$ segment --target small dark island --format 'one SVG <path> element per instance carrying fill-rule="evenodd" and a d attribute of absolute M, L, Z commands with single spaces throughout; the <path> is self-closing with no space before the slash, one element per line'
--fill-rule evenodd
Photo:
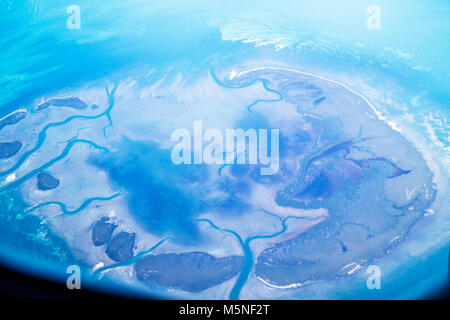
<path fill-rule="evenodd" d="M 76 97 L 70 97 L 68 98 L 53 98 L 46 101 L 37 106 L 37 110 L 42 110 L 47 108 L 51 106 L 60 107 L 68 107 L 76 109 L 84 109 L 88 107 L 88 106 L 85 102 L 80 99 Z"/>
<path fill-rule="evenodd" d="M 17 111 L 12 113 L 0 120 L 0 130 L 4 127 L 10 125 L 18 123 L 20 120 L 24 119 L 26 115 L 26 111 Z"/>
<path fill-rule="evenodd" d="M 106 244 L 110 239 L 113 232 L 117 227 L 116 225 L 109 222 L 107 222 L 111 219 L 107 217 L 102 217 L 101 219 L 94 224 L 92 231 L 92 240 L 94 244 L 94 246 L 100 246 Z"/>
<path fill-rule="evenodd" d="M 242 268 L 243 260 L 243 256 L 230 256 L 218 258 L 204 252 L 187 252 L 177 254 L 173 253 L 156 255 L 148 255 L 139 260 L 135 265 L 138 279 L 145 284 L 178 289 L 190 292 L 198 292 L 227 281 L 238 274 Z"/>
<path fill-rule="evenodd" d="M 135 233 L 121 232 L 117 234 L 117 236 L 110 241 L 108 245 L 106 250 L 106 254 L 113 260 L 119 262 L 125 261 L 132 258 L 134 254 L 133 255 L 133 251 L 135 240 Z"/>
<path fill-rule="evenodd" d="M 15 142 L 6 142 L 0 143 L 0 159 L 5 159 L 11 157 L 17 153 L 21 148 L 22 147 L 22 143 L 18 141 L 13 141 Z"/>
<path fill-rule="evenodd" d="M 44 172 L 40 172 L 37 176 L 37 186 L 39 190 L 43 190 L 44 191 L 54 189 L 59 186 L 60 181 L 56 178 L 51 175 L 51 174 Z"/>

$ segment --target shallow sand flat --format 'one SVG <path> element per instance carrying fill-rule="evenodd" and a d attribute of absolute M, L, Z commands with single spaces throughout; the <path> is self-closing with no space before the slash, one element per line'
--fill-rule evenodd
<path fill-rule="evenodd" d="M 301 112 L 310 113 L 321 117 L 338 119 L 344 137 L 350 133 L 353 137 L 330 143 L 328 147 L 320 148 L 305 164 L 304 177 L 279 194 L 279 202 L 303 208 L 325 207 L 329 210 L 330 220 L 295 238 L 266 249 L 258 258 L 256 273 L 266 284 L 278 287 L 295 287 L 306 283 L 342 276 L 347 268 L 350 273 L 354 269 L 347 267 L 358 262 L 366 264 L 369 260 L 387 253 L 393 242 L 405 237 L 412 226 L 421 217 L 434 198 L 430 171 L 418 152 L 398 133 L 381 120 L 377 120 L 371 106 L 362 98 L 337 85 L 323 85 L 324 81 L 286 70 L 261 70 L 239 74 L 229 81 L 235 84 L 243 85 L 258 78 L 267 78 L 271 80 L 272 88 L 276 89 Z M 372 155 L 358 160 L 347 157 L 350 147 Z M 313 103 L 318 96 L 328 96 L 319 104 Z"/>
<path fill-rule="evenodd" d="M 180 77 L 172 84 L 139 85 L 139 78 L 125 80 L 115 89 L 106 90 L 91 86 L 83 90 L 66 91 L 56 96 L 77 97 L 93 108 L 48 107 L 4 128 L 1 132 L 21 139 L 27 151 L 37 145 L 36 136 L 50 123 L 61 123 L 48 129 L 41 145 L 14 171 L 15 179 L 4 177 L 3 187 L 18 186 L 30 207 L 25 214 L 36 214 L 67 242 L 77 256 L 94 271 L 120 281 L 144 284 L 170 294 L 210 298 L 242 297 L 263 298 L 287 295 L 284 289 L 351 276 L 374 259 L 383 257 L 405 238 L 436 197 L 430 170 L 421 156 L 403 136 L 384 122 L 365 98 L 338 83 L 295 71 L 271 68 L 258 69 L 217 76 L 212 72 L 193 82 Z M 274 176 L 261 176 L 260 165 L 175 165 L 170 161 L 171 132 L 178 128 L 192 129 L 196 120 L 202 120 L 205 128 L 280 129 L 280 169 Z M 189 257 L 193 251 L 212 261 L 229 261 L 232 272 L 221 278 L 224 269 L 202 265 L 203 259 L 182 259 L 186 274 L 178 272 L 175 285 L 167 272 L 165 281 L 137 275 L 146 273 L 141 261 L 157 259 L 162 267 L 176 257 Z M 93 226 L 106 216 L 116 226 L 110 236 L 110 242 L 96 245 L 93 240 Z M 60 180 L 58 187 L 50 190 L 38 190 L 36 174 L 44 170 Z M 133 245 L 123 244 L 108 245 L 120 234 L 134 234 Z M 208 273 L 211 282 L 203 283 L 198 270 Z M 36 128 L 20 131 L 24 122 Z M 79 113 L 83 117 L 64 122 Z M 243 257 L 244 263 L 230 258 Z"/>

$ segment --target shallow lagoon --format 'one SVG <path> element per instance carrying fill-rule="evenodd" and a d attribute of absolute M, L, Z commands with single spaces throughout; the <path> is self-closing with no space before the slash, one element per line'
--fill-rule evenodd
<path fill-rule="evenodd" d="M 16 170 L 13 178 L 5 177 L 2 189 L 20 188 L 23 199 L 31 206 L 20 216 L 37 215 L 76 252 L 78 257 L 95 272 L 97 264 L 103 267 L 95 274 L 108 276 L 113 269 L 130 268 L 130 272 L 115 274 L 115 280 L 142 283 L 150 288 L 185 295 L 198 293 L 225 283 L 230 292 L 207 294 L 207 298 L 246 297 L 248 278 L 258 279 L 269 288 L 293 288 L 329 280 L 348 277 L 386 255 L 399 243 L 405 240 L 411 229 L 427 212 L 436 197 L 431 172 L 424 159 L 404 137 L 379 118 L 365 98 L 336 82 L 297 71 L 279 68 L 256 68 L 235 74 L 218 76 L 211 70 L 201 79 L 187 86 L 180 83 L 164 89 L 175 93 L 169 96 L 141 94 L 161 91 L 160 86 L 139 86 L 139 78 L 116 84 L 113 90 L 87 89 L 77 98 L 50 98 L 59 103 L 35 110 L 26 116 L 28 121 L 42 127 L 39 141 L 31 141 L 17 157 L 24 164 Z M 259 164 L 174 164 L 170 157 L 170 132 L 179 127 L 190 128 L 197 119 L 202 119 L 206 127 L 280 128 L 280 171 L 273 175 L 262 175 Z M 71 102 L 84 106 L 99 105 L 80 116 Z M 159 264 L 166 275 L 153 277 L 154 270 Z M 17 123 L 15 138 L 27 132 Z M 215 96 L 217 108 L 207 108 L 211 97 Z M 268 289 L 260 292 L 258 298 L 270 298 Z M 39 188 L 44 180 L 52 187 Z M 133 114 L 129 114 L 129 105 L 134 105 Z"/>

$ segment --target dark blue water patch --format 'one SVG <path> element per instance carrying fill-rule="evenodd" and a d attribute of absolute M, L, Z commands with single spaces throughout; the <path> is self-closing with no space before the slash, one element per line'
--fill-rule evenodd
<path fill-rule="evenodd" d="M 177 289 L 190 292 L 198 292 L 222 283 L 237 275 L 241 269 L 243 261 L 243 256 L 229 256 L 221 258 L 217 258 L 207 253 L 201 252 L 187 252 L 189 253 L 171 254 L 164 254 L 147 256 L 136 262 L 135 267 L 138 279 L 142 282 L 153 287 L 160 287 Z"/>
<path fill-rule="evenodd" d="M 0 121 L 0 130 L 4 127 L 10 125 L 16 124 L 17 123 L 26 117 L 26 111 L 17 111 L 5 117 L 1 120 Z"/>
<path fill-rule="evenodd" d="M 313 101 L 313 105 L 316 106 L 318 105 L 326 99 L 326 97 L 323 97 L 319 98 Z"/>
<path fill-rule="evenodd" d="M 37 174 L 37 189 L 45 191 L 54 189 L 58 187 L 60 183 L 59 179 L 56 178 L 50 174 L 46 172 L 41 172 Z"/>
<path fill-rule="evenodd" d="M 294 206 L 299 208 L 308 209 L 318 208 L 324 205 L 324 200 L 328 199 L 332 201 L 340 194 L 361 183 L 365 184 L 372 179 L 384 181 L 391 178 L 396 166 L 390 161 L 386 161 L 382 158 L 358 160 L 346 159 L 344 154 L 337 152 L 330 152 L 328 148 L 318 156 L 313 157 L 321 160 L 319 162 L 315 162 L 308 160 L 304 165 L 308 171 L 307 175 L 299 177 L 296 181 L 277 193 L 276 201 L 285 205 Z M 336 144 L 336 151 L 346 150 L 338 147 L 342 144 Z M 373 188 L 367 187 L 374 192 L 378 192 L 374 183 Z M 379 188 L 384 191 L 384 186 Z"/>
<path fill-rule="evenodd" d="M 304 162 L 304 167 L 303 178 L 306 178 L 311 167 L 316 161 L 321 160 L 322 162 L 327 160 L 324 158 L 330 157 L 330 156 L 336 159 L 346 158 L 345 157 L 350 151 L 350 147 L 355 143 L 351 140 L 345 140 L 347 141 L 340 142 L 325 148 L 325 149 L 310 158 Z"/>
<path fill-rule="evenodd" d="M 321 199 L 329 197 L 333 192 L 333 186 L 330 178 L 323 169 L 318 175 L 314 177 L 312 181 L 305 186 L 305 188 L 298 193 L 294 195 L 294 199 L 295 198 L 301 201 L 306 202 L 311 201 L 315 199 Z"/>
<path fill-rule="evenodd" d="M 369 159 L 369 161 L 381 161 L 389 164 L 392 168 L 392 173 L 388 178 L 390 179 L 395 178 L 399 176 L 408 174 L 413 170 L 405 170 L 399 167 L 393 162 L 383 157 L 375 157 L 377 158 Z"/>
<path fill-rule="evenodd" d="M 88 107 L 88 105 L 78 97 L 70 97 L 68 98 L 53 98 L 46 101 L 37 106 L 36 110 L 42 110 L 52 106 L 57 107 L 68 107 L 80 110 Z"/>
<path fill-rule="evenodd" d="M 11 157 L 17 153 L 21 148 L 22 147 L 22 143 L 19 141 L 15 141 L 13 142 L 6 142 L 0 143 L 0 159 L 3 159 Z"/>
<path fill-rule="evenodd" d="M 170 234 L 176 237 L 174 241 L 191 241 L 198 240 L 198 227 L 194 220 L 200 206 L 200 196 L 202 185 L 207 181 L 209 173 L 206 165 L 176 165 L 171 161 L 170 150 L 160 149 L 156 143 L 151 142 L 133 141 L 124 137 L 116 146 L 117 151 L 93 156 L 90 162 L 106 171 L 112 183 L 126 191 L 126 196 L 130 210 L 142 225 L 149 231 L 160 236 Z"/>
<path fill-rule="evenodd" d="M 133 252 L 135 240 L 135 233 L 120 232 L 109 242 L 107 246 L 106 253 L 111 259 L 117 262 L 121 262 L 132 258 L 134 254 Z"/>
<path fill-rule="evenodd" d="M 396 178 L 397 177 L 403 175 L 409 174 L 412 170 L 405 170 L 396 165 L 395 163 L 383 157 L 374 157 L 376 158 L 359 159 L 361 160 L 348 159 L 351 161 L 356 164 L 362 168 L 366 168 L 370 167 L 371 164 L 377 161 L 382 162 L 386 165 L 386 166 L 391 168 L 391 174 L 387 177 L 390 179 Z"/>
<path fill-rule="evenodd" d="M 111 219 L 108 217 L 103 217 L 95 223 L 92 228 L 92 239 L 94 246 L 101 246 L 107 243 L 111 238 L 111 236 L 113 232 L 117 227 L 115 224 L 108 222 Z"/>
<path fill-rule="evenodd" d="M 404 170 L 398 167 L 396 167 L 394 173 L 388 178 L 393 178 L 397 177 L 401 175 L 408 174 L 412 171 L 410 170 Z"/>

